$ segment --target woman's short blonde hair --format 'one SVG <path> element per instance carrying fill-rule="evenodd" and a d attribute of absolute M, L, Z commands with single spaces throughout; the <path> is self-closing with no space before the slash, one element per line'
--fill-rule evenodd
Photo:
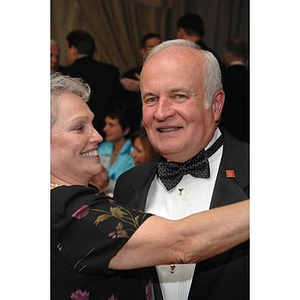
<path fill-rule="evenodd" d="M 73 78 L 69 76 L 63 75 L 59 73 L 54 73 L 51 77 L 51 86 L 50 90 L 51 96 L 51 128 L 56 121 L 59 111 L 59 99 L 62 94 L 68 93 L 73 94 L 79 97 L 86 103 L 89 99 L 91 90 L 88 84 L 84 83 L 82 79 L 78 78 Z"/>

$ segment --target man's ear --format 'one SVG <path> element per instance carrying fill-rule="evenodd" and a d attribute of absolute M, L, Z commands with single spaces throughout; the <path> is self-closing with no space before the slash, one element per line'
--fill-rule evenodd
<path fill-rule="evenodd" d="M 213 110 L 215 122 L 218 122 L 220 119 L 222 110 L 224 105 L 225 99 L 225 95 L 224 90 L 220 90 L 215 94 L 213 102 Z"/>
<path fill-rule="evenodd" d="M 142 48 L 140 49 L 141 57 L 145 58 L 144 57 L 146 53 L 146 52 L 145 48 Z"/>
<path fill-rule="evenodd" d="M 71 51 L 71 52 L 74 57 L 78 57 L 78 53 L 77 48 L 73 45 L 70 47 Z"/>

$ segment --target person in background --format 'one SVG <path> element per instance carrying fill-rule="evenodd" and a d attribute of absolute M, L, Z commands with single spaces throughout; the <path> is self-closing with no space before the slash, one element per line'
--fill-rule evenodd
<path fill-rule="evenodd" d="M 249 70 L 247 61 L 248 53 L 245 41 L 238 38 L 227 40 L 224 58 L 226 68 L 223 75 L 223 83 L 226 96 L 226 100 L 222 114 L 221 125 L 225 128 L 232 134 L 239 139 L 246 142 L 250 142 L 250 81 Z"/>
<path fill-rule="evenodd" d="M 51 300 L 77 299 L 88 300 L 111 299 L 127 300 L 119 290 L 114 290 L 111 280 L 118 273 L 112 270 L 123 270 L 160 264 L 189 263 L 205 259 L 239 244 L 249 238 L 249 201 L 208 212 L 197 214 L 179 221 L 172 221 L 122 207 L 96 189 L 88 186 L 90 179 L 102 170 L 96 146 L 103 140 L 93 126 L 94 115 L 86 104 L 90 94 L 90 88 L 80 80 L 54 73 L 51 77 L 51 128 L 50 132 L 51 146 Z M 153 299 L 152 283 L 148 282 L 139 292 L 138 300 Z M 232 219 L 231 214 L 237 214 L 236 219 Z"/>
<path fill-rule="evenodd" d="M 142 127 L 132 133 L 131 137 L 131 141 L 134 149 L 131 153 L 131 155 L 134 159 L 135 165 L 138 165 L 149 160 L 153 159 L 158 157 L 159 155 L 153 147 L 149 141 L 147 134 L 144 127 Z"/>
<path fill-rule="evenodd" d="M 114 195 L 115 200 L 122 205 L 176 220 L 193 213 L 207 210 L 235 202 L 239 202 L 249 198 L 249 145 L 236 139 L 227 130 L 218 127 L 225 98 L 225 94 L 222 86 L 221 71 L 217 60 L 211 52 L 203 50 L 196 43 L 183 39 L 165 41 L 154 48 L 149 54 L 144 64 L 141 74 L 141 94 L 143 105 L 143 123 L 151 144 L 162 157 L 145 163 L 131 169 L 120 176 L 116 184 Z M 207 299 L 222 300 L 227 299 L 234 300 L 249 299 L 249 241 L 222 254 L 205 261 L 192 265 L 163 265 L 145 270 L 136 270 L 142 272 L 145 282 L 152 278 L 154 283 L 155 299 L 174 300 L 192 300 Z M 132 278 L 135 274 L 121 276 L 119 285 L 126 290 L 128 278 Z M 193 195 L 199 195 L 196 202 Z"/>
<path fill-rule="evenodd" d="M 177 20 L 177 39 L 184 39 L 189 40 L 194 42 L 204 50 L 210 51 L 217 59 L 219 63 L 222 75 L 224 68 L 224 64 L 215 51 L 208 47 L 204 41 L 204 37 L 205 33 L 203 20 L 202 19 L 198 14 L 193 13 L 189 13 L 184 15 Z"/>
<path fill-rule="evenodd" d="M 56 72 L 60 70 L 59 63 L 59 46 L 57 42 L 55 40 L 51 39 L 50 52 L 50 58 L 51 70 L 51 74 Z"/>
<path fill-rule="evenodd" d="M 123 73 L 122 77 L 120 81 L 123 86 L 126 90 L 131 92 L 140 93 L 140 82 L 139 84 L 141 69 L 142 71 L 142 65 L 147 56 L 147 53 L 154 47 L 158 45 L 162 42 L 162 39 L 158 33 L 149 33 L 145 35 L 144 35 L 141 40 L 141 46 L 140 50 L 141 56 L 141 64 L 138 66 Z"/>
<path fill-rule="evenodd" d="M 119 95 L 121 88 L 119 81 L 119 69 L 115 66 L 102 62 L 96 61 L 93 57 L 96 47 L 94 39 L 88 32 L 81 30 L 75 30 L 68 33 L 66 37 L 67 43 L 67 58 L 70 64 L 70 65 L 61 69 L 62 74 L 81 78 L 90 85 L 92 91 L 88 105 L 95 115 L 95 126 L 98 131 L 103 134 L 104 121 L 106 113 L 110 108 L 114 107 Z"/>
<path fill-rule="evenodd" d="M 133 68 L 129 70 L 122 74 L 120 81 L 121 85 L 123 86 L 121 99 L 129 105 L 134 112 L 135 110 L 134 118 L 139 127 L 141 126 L 142 116 L 142 106 L 140 96 L 140 83 L 139 78 L 142 67 L 143 62 L 147 56 L 148 51 L 154 47 L 162 42 L 160 35 L 156 33 L 148 33 L 142 37 L 141 42 L 141 46 L 140 50 L 141 56 L 141 61 L 140 65 Z"/>
<path fill-rule="evenodd" d="M 105 137 L 105 141 L 99 144 L 98 150 L 101 161 L 101 163 L 108 173 L 109 183 L 106 187 L 102 185 L 104 173 L 100 174 L 94 177 L 92 183 L 105 192 L 112 195 L 114 190 L 115 183 L 119 176 L 127 170 L 131 168 L 135 165 L 131 153 L 133 149 L 130 138 L 131 132 L 136 129 L 132 124 L 132 112 L 127 108 L 123 106 L 118 106 L 108 112 L 105 118 L 105 124 L 104 129 Z"/>

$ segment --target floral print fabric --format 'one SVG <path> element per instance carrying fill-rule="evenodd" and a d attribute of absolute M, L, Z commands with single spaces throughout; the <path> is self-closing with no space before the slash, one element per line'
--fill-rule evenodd
<path fill-rule="evenodd" d="M 63 186 L 51 190 L 51 256 L 52 260 L 51 271 L 51 289 L 52 299 L 83 299 L 87 300 L 98 299 L 108 299 L 114 296 L 110 288 L 114 272 L 108 269 L 108 265 L 110 260 L 123 246 L 143 222 L 151 215 L 136 211 L 126 209 L 114 203 L 112 199 L 100 193 L 98 190 L 81 186 Z"/>

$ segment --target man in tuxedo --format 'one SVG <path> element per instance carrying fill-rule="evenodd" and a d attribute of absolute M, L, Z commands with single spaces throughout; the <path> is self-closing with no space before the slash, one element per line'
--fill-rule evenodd
<path fill-rule="evenodd" d="M 92 36 L 88 33 L 82 30 L 76 30 L 69 32 L 66 38 L 67 42 L 67 58 L 70 64 L 70 65 L 61 69 L 61 73 L 74 77 L 81 77 L 91 88 L 91 95 L 88 104 L 95 115 L 94 124 L 95 128 L 103 135 L 103 128 L 105 124 L 104 119 L 109 108 L 114 107 L 121 89 L 121 85 L 119 82 L 119 69 L 112 65 L 97 61 L 93 57 L 95 50 L 95 42 Z"/>
<path fill-rule="evenodd" d="M 218 61 L 210 52 L 201 49 L 193 42 L 181 39 L 164 42 L 153 49 L 145 62 L 141 75 L 141 92 L 143 104 L 143 120 L 149 139 L 156 150 L 162 155 L 162 159 L 152 160 L 133 168 L 119 177 L 116 185 L 114 199 L 129 207 L 147 211 L 171 219 L 178 219 L 194 213 L 229 204 L 247 199 L 249 195 L 248 152 L 248 145 L 236 139 L 225 130 L 218 127 L 225 98 Z M 140 270 L 145 281 L 145 289 L 154 291 L 155 299 L 174 300 L 225 300 L 242 300 L 249 299 L 249 242 L 215 257 L 193 265 L 179 265 L 161 266 Z M 125 275 L 122 279 L 128 282 L 137 278 L 133 273 Z"/>

